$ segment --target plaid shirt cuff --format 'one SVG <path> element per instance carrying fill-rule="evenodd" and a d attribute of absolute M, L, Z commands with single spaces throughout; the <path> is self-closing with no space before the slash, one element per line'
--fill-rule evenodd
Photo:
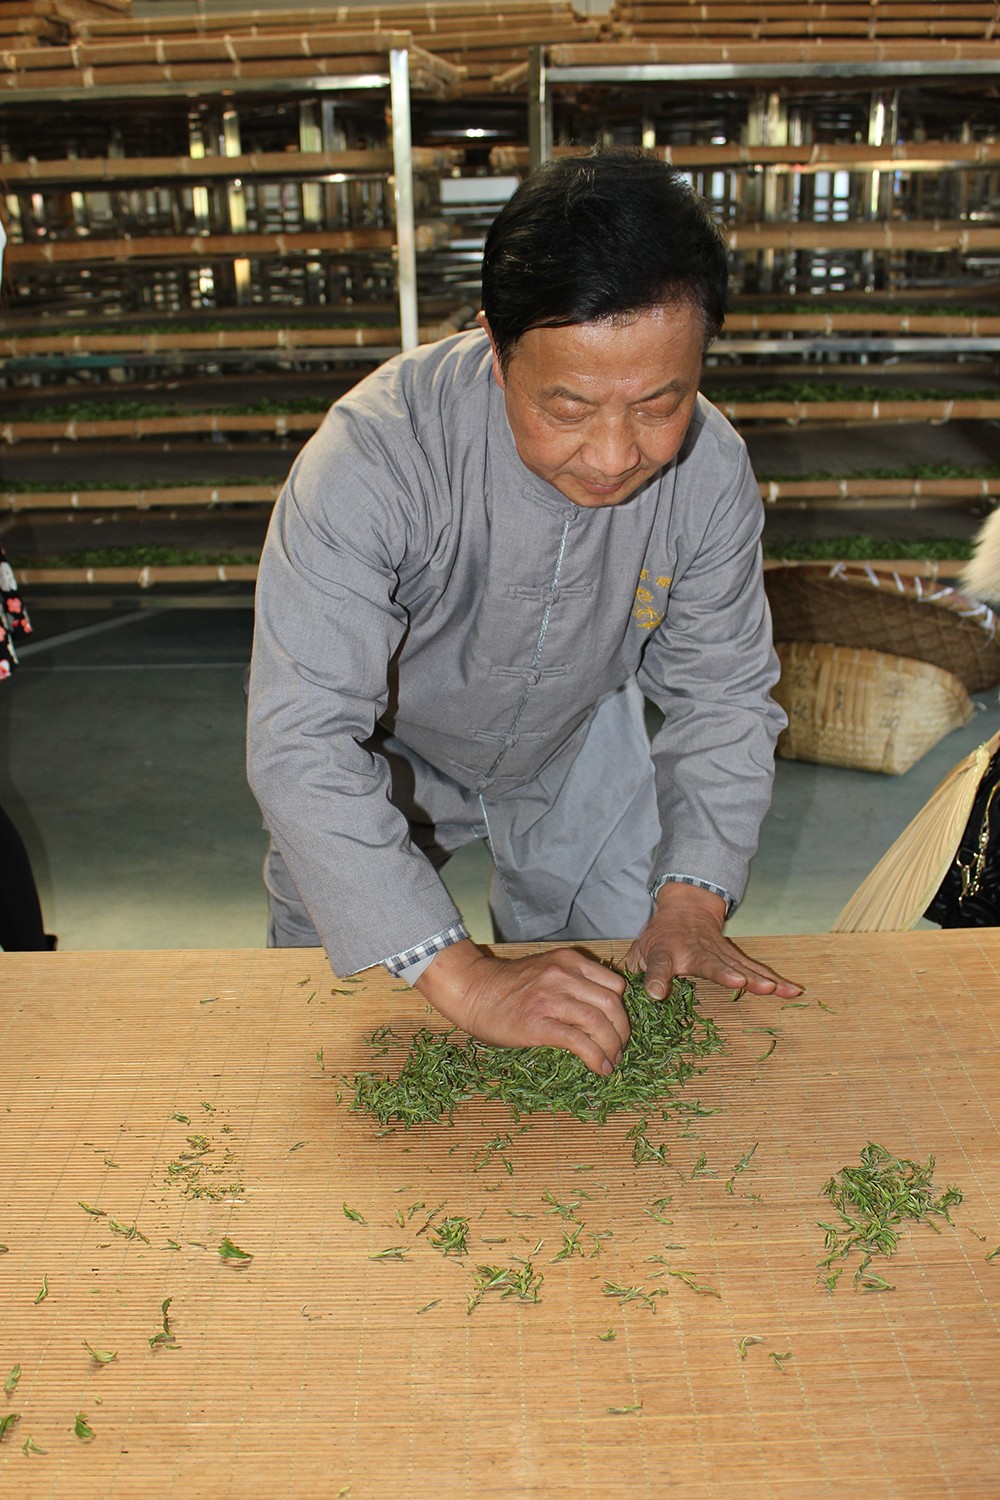
<path fill-rule="evenodd" d="M 383 965 L 393 977 L 402 978 L 409 984 L 413 984 L 435 956 L 449 946 L 468 939 L 469 935 L 464 923 L 458 922 L 429 938 L 397 954 L 382 960 Z"/>
<path fill-rule="evenodd" d="M 710 882 L 686 875 L 675 873 L 669 873 L 660 877 L 650 888 L 650 895 L 655 899 L 663 885 L 670 883 L 683 883 L 708 891 L 721 897 L 726 903 L 726 918 L 730 916 L 735 907 L 736 902 L 726 890 Z"/>

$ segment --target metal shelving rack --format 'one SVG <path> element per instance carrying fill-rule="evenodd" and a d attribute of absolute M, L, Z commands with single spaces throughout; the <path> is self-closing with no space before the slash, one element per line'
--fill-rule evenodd
<path fill-rule="evenodd" d="M 706 391 L 725 384 L 746 390 L 718 402 L 747 434 L 807 426 L 815 441 L 843 428 L 845 464 L 858 443 L 877 447 L 876 429 L 892 423 L 976 425 L 984 457 L 1000 468 L 995 436 L 1000 412 L 997 358 L 1000 348 L 1000 151 L 994 106 L 1000 51 L 997 41 L 749 42 L 672 40 L 660 43 L 623 41 L 534 49 L 527 66 L 528 149 L 495 152 L 495 171 L 522 171 L 558 152 L 584 151 L 589 143 L 638 144 L 658 152 L 684 172 L 725 222 L 733 252 L 733 308 L 706 368 Z M 996 504 L 996 480 L 971 476 L 965 481 L 872 483 L 870 502 L 879 507 Z M 864 485 L 847 479 L 763 486 L 773 508 L 865 507 Z M 843 383 L 897 385 L 901 380 L 929 399 L 909 401 L 852 400 Z M 815 387 L 807 399 L 755 401 L 761 386 L 805 375 Z M 842 387 L 824 402 L 823 380 Z M 957 89 L 963 94 L 964 115 L 952 109 Z"/>
<path fill-rule="evenodd" d="M 166 536 L 176 521 L 235 519 L 238 534 L 258 545 L 279 474 L 337 393 L 382 359 L 451 330 L 445 299 L 418 308 L 418 255 L 435 248 L 450 231 L 435 209 L 436 181 L 462 155 L 456 150 L 414 151 L 411 136 L 411 78 L 422 93 L 447 90 L 458 71 L 412 45 L 406 32 L 347 36 L 342 28 L 311 37 L 286 67 L 265 61 L 273 40 L 172 39 L 160 49 L 145 41 L 34 49 L 33 66 L 0 78 L 0 170 L 6 195 L 14 305 L 0 324 L 0 378 L 6 391 L 0 437 L 0 511 L 27 520 L 42 549 L 73 550 L 72 521 L 97 517 Z M 172 61 L 170 49 L 212 52 L 211 60 Z"/>

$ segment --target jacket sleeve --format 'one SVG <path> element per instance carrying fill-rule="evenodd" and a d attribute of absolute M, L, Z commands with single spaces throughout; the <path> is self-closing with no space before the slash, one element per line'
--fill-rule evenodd
<path fill-rule="evenodd" d="M 351 431 L 355 419 L 335 408 L 299 456 L 275 508 L 261 560 L 257 585 L 248 715 L 248 777 L 270 833 L 312 918 L 336 973 L 352 973 L 408 948 L 458 921 L 458 911 L 428 860 L 411 843 L 406 817 L 391 803 L 388 763 L 368 746 L 375 724 L 389 702 L 392 662 L 406 635 L 407 615 L 395 599 L 399 561 L 421 545 L 418 457 L 407 473 L 374 449 L 371 433 Z"/>
<path fill-rule="evenodd" d="M 763 578 L 760 538 L 764 511 L 745 447 L 733 434 L 726 445 L 728 460 L 723 471 L 716 458 L 698 483 L 687 482 L 687 498 L 680 501 L 677 560 L 663 623 L 650 636 L 639 674 L 640 687 L 665 715 L 652 747 L 662 839 L 654 861 L 653 880 L 669 872 L 683 872 L 723 888 L 738 902 L 745 891 L 749 867 L 772 794 L 775 740 L 787 720 L 770 693 L 779 675 Z"/>

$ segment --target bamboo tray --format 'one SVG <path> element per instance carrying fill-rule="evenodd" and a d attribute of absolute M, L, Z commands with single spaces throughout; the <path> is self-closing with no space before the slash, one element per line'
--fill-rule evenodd
<path fill-rule="evenodd" d="M 668 1493 L 747 1500 L 920 1500 L 991 1495 L 1000 1467 L 1000 1367 L 997 1363 L 1000 1203 L 1000 933 L 979 931 L 758 939 L 749 949 L 809 987 L 794 1006 L 699 986 L 725 1047 L 678 1097 L 697 1109 L 648 1122 L 667 1160 L 635 1165 L 621 1115 L 602 1126 L 537 1115 L 521 1133 L 499 1106 L 468 1106 L 448 1124 L 387 1132 L 351 1109 L 338 1073 L 397 1064 L 406 1037 L 429 1019 L 422 1001 L 378 970 L 353 985 L 332 978 L 319 951 L 4 955 L 0 1161 L 3 1300 L 0 1367 L 22 1370 L 4 1410 L 21 1416 L 0 1441 L 0 1489 L 21 1498 L 170 1495 L 432 1500 L 448 1489 L 486 1500 L 653 1500 Z M 871 1139 L 913 1161 L 936 1157 L 935 1189 L 958 1185 L 965 1197 L 939 1235 L 916 1224 L 880 1270 L 895 1291 L 855 1292 L 850 1267 L 832 1293 L 818 1279 L 830 1206 L 821 1186 Z M 512 1264 L 529 1254 L 544 1278 L 537 1304 L 486 1299 L 469 1315 L 470 1262 L 436 1252 L 417 1228 L 437 1205 L 470 1219 L 471 1262 Z M 221 1197 L 190 1197 L 166 1180 L 190 1136 L 207 1138 Z M 552 1206 L 575 1204 L 587 1254 L 554 1261 L 569 1225 Z M 605 1296 L 605 1283 L 670 1287 L 653 1305 Z M 387 1023 L 404 1042 L 376 1061 L 364 1038 Z M 253 1257 L 241 1265 L 218 1256 L 225 1236 Z M 401 1244 L 405 1260 L 369 1258 Z M 734 1165 L 756 1145 L 749 1167 L 734 1177 Z M 82 1413 L 94 1437 L 73 1435 Z M 85 1346 L 117 1357 L 98 1364 Z"/>

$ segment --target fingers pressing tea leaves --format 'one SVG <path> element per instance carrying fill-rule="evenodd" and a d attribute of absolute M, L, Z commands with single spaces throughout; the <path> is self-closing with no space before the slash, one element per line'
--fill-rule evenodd
<path fill-rule="evenodd" d="M 653 1002 L 646 994 L 641 976 L 626 971 L 625 1003 L 632 1034 L 622 1063 L 608 1078 L 594 1074 L 573 1054 L 553 1048 L 500 1048 L 424 1028 L 416 1033 L 399 1074 L 394 1079 L 364 1072 L 353 1077 L 354 1109 L 372 1114 L 383 1125 L 394 1121 L 407 1126 L 453 1117 L 456 1110 L 474 1098 L 494 1099 L 508 1106 L 515 1121 L 535 1112 L 564 1112 L 582 1120 L 604 1122 L 611 1114 L 664 1102 L 691 1077 L 703 1070 L 703 1059 L 723 1049 L 715 1024 L 699 1012 L 690 980 L 676 980 L 668 999 Z M 662 1148 L 646 1144 L 651 1156 Z"/>

